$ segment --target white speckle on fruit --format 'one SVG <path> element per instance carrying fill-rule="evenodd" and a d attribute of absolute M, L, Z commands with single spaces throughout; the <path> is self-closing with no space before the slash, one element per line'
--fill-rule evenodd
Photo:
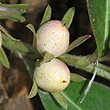
<path fill-rule="evenodd" d="M 65 25 L 60 21 L 58 20 L 53 20 L 51 21 L 50 21 L 42 25 L 38 30 L 36 34 L 37 44 L 37 49 L 40 54 L 45 53 L 43 52 L 47 51 L 52 54 L 55 56 L 53 57 L 57 57 L 65 53 L 69 45 L 69 32 Z"/>
<path fill-rule="evenodd" d="M 35 67 L 34 76 L 38 86 L 42 89 L 49 92 L 59 92 L 65 89 L 68 85 L 70 81 L 70 72 L 66 64 L 59 60 L 54 58 L 54 60 L 53 58 L 50 62 L 41 64 L 41 66 L 39 67 Z"/>

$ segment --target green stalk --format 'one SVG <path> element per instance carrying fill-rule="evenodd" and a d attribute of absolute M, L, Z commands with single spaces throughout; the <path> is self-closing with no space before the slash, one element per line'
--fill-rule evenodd
<path fill-rule="evenodd" d="M 95 60 L 95 56 L 94 52 L 93 54 L 85 56 L 79 56 L 67 54 L 65 54 L 59 57 L 60 61 L 61 60 L 70 66 L 72 66 L 73 68 L 73 66 L 80 69 L 84 70 L 91 73 L 94 73 L 94 69 L 95 63 L 90 62 Z M 97 75 L 107 79 L 110 80 L 110 68 L 107 66 L 100 63 L 98 65 L 97 71 Z"/>

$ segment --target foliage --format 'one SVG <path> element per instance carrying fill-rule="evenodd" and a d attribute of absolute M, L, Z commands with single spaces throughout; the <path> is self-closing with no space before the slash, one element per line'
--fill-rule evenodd
<path fill-rule="evenodd" d="M 99 2 L 98 0 L 87 0 L 87 6 L 91 24 L 93 30 L 93 34 L 95 38 L 97 46 L 95 52 L 89 55 L 83 56 L 71 55 L 67 53 L 68 52 L 74 48 L 78 46 L 92 36 L 90 35 L 85 35 L 78 38 L 74 41 L 71 43 L 65 54 L 59 57 L 58 58 L 67 64 L 67 65 L 81 69 L 91 73 L 94 73 L 94 69 L 96 60 L 100 62 L 98 65 L 97 70 L 97 75 L 98 75 L 109 80 L 110 80 L 110 69 L 107 65 L 101 64 L 101 61 L 103 61 L 110 60 L 109 45 L 110 38 L 109 36 L 110 30 L 109 26 L 110 20 L 109 21 L 110 15 L 110 1 L 108 0 L 103 0 Z M 49 93 L 44 91 L 37 87 L 35 80 L 33 80 L 33 84 L 29 97 L 30 98 L 34 96 L 38 93 L 42 102 L 42 103 L 47 110 L 66 110 L 64 109 L 70 110 L 74 109 L 75 110 L 80 110 L 84 109 L 91 110 L 104 110 L 104 109 L 108 110 L 110 108 L 109 101 L 110 103 L 109 96 L 110 88 L 106 86 L 96 82 L 94 82 L 87 96 L 84 100 L 82 104 L 80 104 L 80 102 L 84 94 L 83 94 L 85 89 L 88 84 L 88 80 L 84 80 L 86 79 L 79 75 L 75 73 L 71 73 L 71 82 L 67 88 L 63 91 L 59 93 Z M 22 59 L 29 73 L 31 78 L 34 79 L 33 77 L 33 73 L 36 61 L 35 63 L 34 59 L 37 58 L 45 58 L 43 59 L 46 63 L 48 60 L 52 60 L 53 57 L 54 56 L 47 52 L 42 56 L 38 53 L 35 47 L 35 40 L 36 42 L 35 35 L 35 30 L 32 24 L 28 24 L 27 27 L 28 28 L 32 31 L 34 37 L 33 38 L 33 44 L 29 44 L 21 41 L 14 38 L 0 25 L 0 61 L 5 67 L 9 68 L 9 62 L 7 57 L 3 49 L 3 46 L 10 50 L 15 54 L 21 59 Z M 21 15 L 31 6 L 27 4 L 14 5 L 0 4 L 0 19 L 9 19 L 18 22 L 25 22 L 25 18 Z M 69 8 L 66 13 L 62 19 L 62 22 L 69 28 L 72 22 L 74 15 L 75 11 L 74 7 Z M 51 19 L 51 7 L 48 5 L 45 12 L 42 20 L 40 26 L 47 22 Z M 29 62 L 32 61 L 33 63 Z"/>

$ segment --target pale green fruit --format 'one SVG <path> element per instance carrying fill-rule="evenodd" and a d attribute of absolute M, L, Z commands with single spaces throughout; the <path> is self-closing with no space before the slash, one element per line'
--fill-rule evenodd
<path fill-rule="evenodd" d="M 45 53 L 43 52 L 47 51 L 52 54 L 55 56 L 53 57 L 57 57 L 63 54 L 64 54 L 67 49 L 69 45 L 69 32 L 65 25 L 60 21 L 58 20 L 53 20 L 51 21 L 50 21 L 42 25 L 38 30 L 36 35 L 37 39 L 37 49 L 40 54 Z"/>
<path fill-rule="evenodd" d="M 59 92 L 65 89 L 68 85 L 70 81 L 70 72 L 68 68 L 65 63 L 64 63 L 61 61 L 57 59 L 52 59 L 50 62 L 41 64 L 41 66 L 39 67 L 35 67 L 34 76 L 38 86 L 42 89 L 49 92 Z"/>

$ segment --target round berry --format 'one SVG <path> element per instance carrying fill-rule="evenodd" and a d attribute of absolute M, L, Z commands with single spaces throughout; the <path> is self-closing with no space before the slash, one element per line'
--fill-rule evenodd
<path fill-rule="evenodd" d="M 70 72 L 66 64 L 59 60 L 54 58 L 54 60 L 53 58 L 50 62 L 41 64 L 41 66 L 39 67 L 35 67 L 34 76 L 38 86 L 42 89 L 49 92 L 59 92 L 65 89 L 68 85 L 70 81 Z"/>
<path fill-rule="evenodd" d="M 58 20 L 53 20 L 51 21 L 50 21 L 42 25 L 38 30 L 36 34 L 37 44 L 37 49 L 40 54 L 45 53 L 43 52 L 47 51 L 52 54 L 55 56 L 53 57 L 57 57 L 65 53 L 69 45 L 69 32 L 65 25 L 60 21 Z"/>

